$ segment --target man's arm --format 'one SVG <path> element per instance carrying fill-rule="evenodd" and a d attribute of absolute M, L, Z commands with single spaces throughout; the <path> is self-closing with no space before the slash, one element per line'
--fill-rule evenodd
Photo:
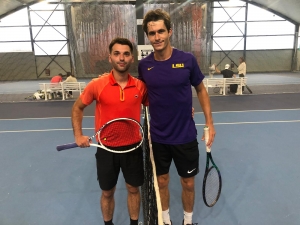
<path fill-rule="evenodd" d="M 71 116 L 73 131 L 76 144 L 80 147 L 89 147 L 89 138 L 88 136 L 84 136 L 82 132 L 82 126 L 83 114 L 84 108 L 88 105 L 83 104 L 80 98 L 78 98 L 75 102 L 72 108 L 72 116 Z"/>
<path fill-rule="evenodd" d="M 217 67 L 216 65 L 215 69 L 215 73 L 221 74 L 221 72 Z"/>
<path fill-rule="evenodd" d="M 198 99 L 203 111 L 205 117 L 206 125 L 207 126 L 209 127 L 209 139 L 207 145 L 207 146 L 211 147 L 214 140 L 215 134 L 216 134 L 213 123 L 213 119 L 211 111 L 210 99 L 208 94 L 202 81 L 198 86 L 195 87 L 197 94 Z M 204 135 L 203 133 L 202 140 L 204 140 Z"/>

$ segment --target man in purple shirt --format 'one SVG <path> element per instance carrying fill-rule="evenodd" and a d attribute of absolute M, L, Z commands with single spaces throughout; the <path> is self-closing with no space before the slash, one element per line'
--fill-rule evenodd
<path fill-rule="evenodd" d="M 194 187 L 194 177 L 199 171 L 199 154 L 197 138 L 197 132 L 194 121 L 191 115 L 192 107 L 192 94 L 191 85 L 195 87 L 200 104 L 204 113 L 206 124 L 210 129 L 208 146 L 212 145 L 215 136 L 215 132 L 211 110 L 209 97 L 202 81 L 204 77 L 193 55 L 171 47 L 170 38 L 172 31 L 170 17 L 168 13 L 160 9 L 148 11 L 143 20 L 143 29 L 154 49 L 154 53 L 141 60 L 138 67 L 139 78 L 144 81 L 147 85 L 151 117 L 150 128 L 153 150 L 155 161 L 159 188 L 162 205 L 164 225 L 172 224 L 169 214 L 169 200 L 170 196 L 168 187 L 169 181 L 169 170 L 172 159 L 177 169 L 178 173 L 181 178 L 182 192 L 182 199 L 184 214 L 183 225 L 193 225 L 192 218 L 195 194 Z"/>

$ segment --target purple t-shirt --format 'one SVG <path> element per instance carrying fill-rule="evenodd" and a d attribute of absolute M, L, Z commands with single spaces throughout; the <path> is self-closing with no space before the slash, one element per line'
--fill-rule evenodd
<path fill-rule="evenodd" d="M 172 144 L 172 145 L 188 143 L 196 139 L 197 133 L 194 121 L 192 117 L 192 94 L 191 85 L 196 86 L 200 84 L 204 78 L 204 76 L 200 70 L 195 57 L 190 53 L 184 52 L 174 48 L 172 54 L 171 58 L 165 61 L 155 61 L 153 53 L 140 61 L 138 68 L 139 78 L 145 82 L 148 90 L 149 104 L 149 109 L 151 118 L 150 123 L 150 129 L 152 141 L 165 144 Z"/>

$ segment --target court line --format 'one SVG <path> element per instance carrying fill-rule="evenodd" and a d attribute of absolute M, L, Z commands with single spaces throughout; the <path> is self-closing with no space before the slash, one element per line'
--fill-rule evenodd
<path fill-rule="evenodd" d="M 236 112 L 263 112 L 278 111 L 295 111 L 300 110 L 300 108 L 296 108 L 294 109 L 279 109 L 263 110 L 252 110 L 236 111 L 223 111 L 211 112 L 214 114 L 221 113 Z M 203 112 L 195 112 L 195 114 L 203 114 Z"/>
<path fill-rule="evenodd" d="M 300 110 L 300 108 L 296 108 L 294 109 L 281 109 L 263 110 L 254 110 L 236 111 L 223 111 L 211 112 L 214 114 L 220 113 L 237 112 L 262 112 L 279 111 L 293 111 Z M 71 117 L 44 117 L 42 118 L 25 118 L 7 119 L 0 119 L 0 121 L 9 121 L 26 120 L 41 120 L 46 119 L 44 120 L 51 119 L 71 119 Z M 94 116 L 84 116 L 84 118 L 94 118 Z M 193 114 L 203 114 L 203 112 L 196 112 Z M 140 115 L 143 116 L 143 114 Z"/>
<path fill-rule="evenodd" d="M 44 120 L 51 119 L 71 119 L 71 117 L 45 117 L 43 118 L 24 118 L 8 119 L 0 119 L 0 121 L 10 121 L 25 120 L 41 120 L 46 119 Z M 92 118 L 95 116 L 84 116 L 84 118 Z"/>
<path fill-rule="evenodd" d="M 285 121 L 267 121 L 249 122 L 242 122 L 224 123 L 214 123 L 214 125 L 234 125 L 251 124 L 260 124 L 277 123 L 289 123 L 300 122 L 300 120 L 292 120 L 288 121 L 289 120 Z M 73 129 L 71 128 L 66 128 L 64 129 L 53 129 L 35 130 L 25 130 L 7 131 L 0 131 L 0 135 L 2 133 L 14 133 L 31 132 L 43 132 L 60 131 L 73 131 Z M 81 128 L 84 130 L 94 130 L 94 128 Z M 194 124 L 197 126 L 203 126 L 206 124 Z"/>
<path fill-rule="evenodd" d="M 67 128 L 63 129 L 52 129 L 36 130 L 23 130 L 7 131 L 0 131 L 0 133 L 15 133 L 30 132 L 44 132 L 59 131 L 73 131 L 73 129 L 71 128 Z M 82 130 L 93 130 L 96 128 L 82 128 Z"/>
<path fill-rule="evenodd" d="M 214 123 L 214 125 L 232 125 L 247 124 L 261 124 L 276 123 L 285 123 L 300 122 L 300 120 L 292 120 L 288 121 L 263 121 L 247 122 L 241 122 L 225 123 Z M 196 124 L 196 126 L 202 126 L 206 124 L 204 124 Z"/>

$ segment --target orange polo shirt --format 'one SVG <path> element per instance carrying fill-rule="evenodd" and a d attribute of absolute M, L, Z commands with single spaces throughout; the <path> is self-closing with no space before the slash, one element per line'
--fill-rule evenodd
<path fill-rule="evenodd" d="M 120 118 L 131 118 L 136 120 L 140 122 L 141 108 L 141 104 L 148 105 L 147 91 L 146 86 L 143 82 L 138 79 L 133 77 L 128 73 L 128 81 L 126 87 L 123 89 L 121 88 L 114 78 L 111 71 L 110 74 L 101 76 L 101 77 L 93 79 L 86 87 L 82 93 L 80 97 L 83 104 L 87 105 L 91 104 L 94 100 L 96 101 L 95 114 L 95 131 L 97 132 L 104 124 L 113 119 Z"/>
<path fill-rule="evenodd" d="M 52 78 L 50 82 L 53 83 L 58 83 L 63 81 L 62 77 L 58 75 L 57 75 L 53 77 Z"/>

